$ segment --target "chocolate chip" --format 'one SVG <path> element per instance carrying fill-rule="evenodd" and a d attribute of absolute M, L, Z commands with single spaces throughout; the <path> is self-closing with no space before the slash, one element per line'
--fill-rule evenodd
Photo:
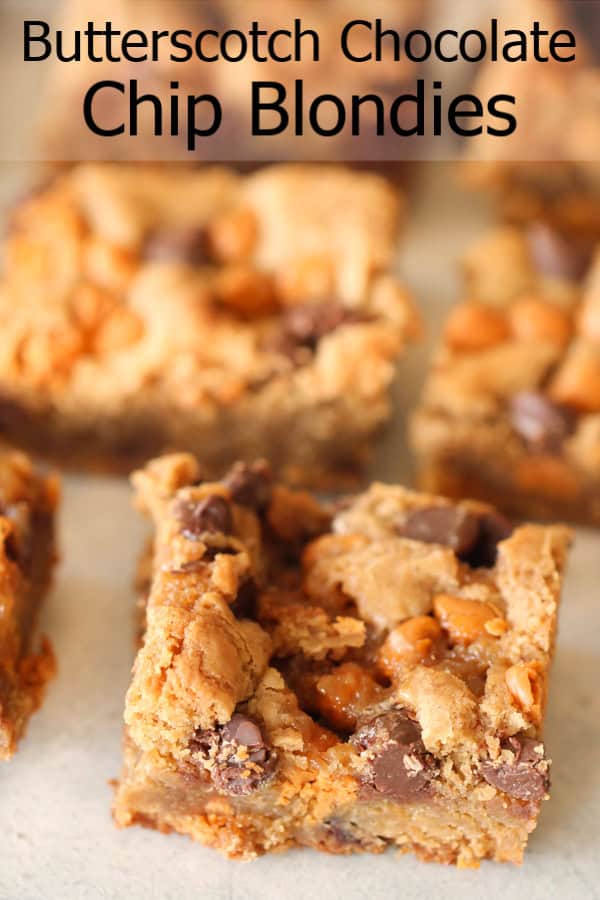
<path fill-rule="evenodd" d="M 211 262 L 210 249 L 206 229 L 198 227 L 190 227 L 182 229 L 159 230 L 151 233 L 147 239 L 143 249 L 143 256 L 146 261 L 159 262 L 176 262 L 196 266 L 202 265 Z"/>
<path fill-rule="evenodd" d="M 475 544 L 464 560 L 474 567 L 491 567 L 496 564 L 498 543 L 510 537 L 513 531 L 511 523 L 503 516 L 495 511 L 490 510 L 478 516 L 479 526 L 479 534 Z"/>
<path fill-rule="evenodd" d="M 479 522 L 477 516 L 463 507 L 447 505 L 436 505 L 413 510 L 409 513 L 404 522 L 397 527 L 398 533 L 402 536 L 427 543 L 437 543 L 450 547 L 459 557 L 467 554 L 473 549 L 479 536 Z"/>
<path fill-rule="evenodd" d="M 260 725 L 252 718 L 240 713 L 235 713 L 229 722 L 215 729 L 196 732 L 190 746 L 193 753 L 197 753 L 207 762 L 213 784 L 220 791 L 227 794 L 240 795 L 248 794 L 261 787 L 274 773 L 276 762 L 275 755 L 263 736 Z"/>
<path fill-rule="evenodd" d="M 481 773 L 486 782 L 512 797 L 527 801 L 541 801 L 547 794 L 550 786 L 549 771 L 549 763 L 544 754 L 543 744 L 538 740 L 520 735 L 516 735 L 502 741 L 501 749 L 510 753 L 512 758 L 508 761 L 502 760 L 498 762 L 487 760 L 482 762 L 480 768 Z"/>
<path fill-rule="evenodd" d="M 348 309 L 333 301 L 292 306 L 282 314 L 279 331 L 268 336 L 264 343 L 264 349 L 286 357 L 297 367 L 308 363 L 321 338 L 334 331 L 343 324 L 357 323 L 369 321 L 370 317 L 364 313 Z"/>
<path fill-rule="evenodd" d="M 400 709 L 381 715 L 365 725 L 350 738 L 351 742 L 361 750 L 361 756 L 368 761 L 362 779 L 361 798 L 373 799 L 379 796 L 405 803 L 416 802 L 427 799 L 430 793 L 431 783 L 437 772 L 437 765 L 433 756 L 427 752 L 421 738 L 421 729 L 405 710 Z"/>
<path fill-rule="evenodd" d="M 528 227 L 527 234 L 528 242 L 535 266 L 541 275 L 551 278 L 571 280 L 577 280 L 583 277 L 589 264 L 589 253 L 583 248 L 567 240 L 547 225 L 543 223 L 537 223 Z"/>
<path fill-rule="evenodd" d="M 260 511 L 264 510 L 269 504 L 271 498 L 272 480 L 271 470 L 267 462 L 260 460 L 250 464 L 242 462 L 235 463 L 223 480 L 223 484 L 229 489 L 233 502 Z"/>
<path fill-rule="evenodd" d="M 511 423 L 516 432 L 525 440 L 529 447 L 539 452 L 557 453 L 561 451 L 564 440 L 573 432 L 575 425 L 575 417 L 571 411 L 553 402 L 542 394 L 534 392 L 520 392 L 511 399 L 509 407 L 509 412 Z"/>
<path fill-rule="evenodd" d="M 230 534 L 233 524 L 231 509 L 225 498 L 219 495 L 209 495 L 197 501 L 180 498 L 174 503 L 173 514 L 181 524 L 181 532 L 188 540 L 196 540 L 208 533 L 215 533 Z"/>
<path fill-rule="evenodd" d="M 450 547 L 461 560 L 473 567 L 489 567 L 495 565 L 498 542 L 510 536 L 512 527 L 508 520 L 494 511 L 475 512 L 459 506 L 437 505 L 414 510 L 408 514 L 404 522 L 397 526 L 398 533 L 402 536 L 427 543 L 437 543 Z"/>
<path fill-rule="evenodd" d="M 240 587 L 238 591 L 237 596 L 230 608 L 236 618 L 256 618 L 258 595 L 258 589 L 256 583 L 253 579 L 247 579 Z"/>
<path fill-rule="evenodd" d="M 328 850 L 335 852 L 339 852 L 348 849 L 354 849 L 360 847 L 360 840 L 354 832 L 354 823 L 343 820 L 333 819 L 327 820 L 324 824 L 324 843 Z"/>

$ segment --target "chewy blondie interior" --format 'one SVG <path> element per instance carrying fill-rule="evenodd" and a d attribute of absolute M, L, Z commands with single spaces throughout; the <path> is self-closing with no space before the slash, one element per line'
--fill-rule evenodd
<path fill-rule="evenodd" d="M 58 487 L 54 478 L 44 479 L 35 473 L 29 461 L 23 454 L 3 449 L 0 453 L 0 760 L 8 759 L 14 752 L 31 714 L 40 705 L 47 681 L 54 671 L 54 660 L 49 642 L 44 638 L 39 649 L 34 648 L 35 626 L 44 597 L 49 585 L 55 555 L 53 519 L 58 497 Z"/>
<path fill-rule="evenodd" d="M 247 858 L 300 844 L 335 853 L 380 852 L 390 845 L 425 859 L 473 867 L 483 858 L 519 862 L 549 787 L 549 763 L 541 737 L 562 574 L 570 535 L 565 528 L 524 525 L 515 529 L 489 506 L 475 502 L 460 503 L 377 483 L 364 493 L 329 505 L 273 482 L 266 463 L 236 464 L 220 482 L 210 482 L 194 458 L 183 454 L 158 459 L 134 476 L 140 508 L 152 517 L 155 529 L 152 559 L 143 561 L 145 631 L 126 702 L 125 763 L 113 810 L 118 826 L 137 824 L 184 833 L 233 857 Z"/>
<path fill-rule="evenodd" d="M 327 166 L 276 165 L 244 178 L 225 168 L 146 167 L 89 164 L 76 167 L 24 200 L 13 214 L 7 248 L 6 276 L 0 288 L 0 429 L 25 446 L 69 464 L 124 471 L 171 447 L 202 452 L 207 468 L 217 473 L 236 460 L 268 455 L 276 471 L 293 482 L 335 483 L 355 473 L 365 463 L 373 436 L 389 415 L 388 391 L 403 344 L 418 333 L 417 317 L 409 298 L 392 273 L 401 209 L 400 196 L 380 177 Z"/>
<path fill-rule="evenodd" d="M 600 259 L 583 250 L 578 242 L 570 243 L 539 223 L 525 230 L 501 227 L 477 242 L 465 256 L 466 299 L 452 310 L 446 324 L 442 344 L 427 381 L 422 402 L 414 418 L 412 432 L 423 488 L 453 496 L 476 496 L 494 503 L 509 513 L 527 517 L 558 518 L 600 525 Z"/>

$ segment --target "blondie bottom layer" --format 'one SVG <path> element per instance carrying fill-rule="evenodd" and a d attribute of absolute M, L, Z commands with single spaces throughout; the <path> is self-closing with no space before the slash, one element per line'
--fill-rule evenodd
<path fill-rule="evenodd" d="M 42 478 L 35 473 L 26 457 L 17 452 L 1 451 L 0 456 L 0 760 L 9 758 L 14 752 L 31 714 L 40 704 L 47 681 L 54 671 L 54 660 L 49 643 L 44 639 L 39 650 L 33 650 L 33 638 L 39 611 L 49 584 L 55 553 L 53 534 L 53 519 L 58 497 L 58 488 L 55 480 Z"/>
<path fill-rule="evenodd" d="M 176 455 L 156 460 L 135 476 L 141 508 L 152 516 L 156 529 L 144 635 L 126 702 L 125 764 L 113 809 L 118 826 L 137 824 L 184 833 L 233 857 L 250 858 L 267 851 L 302 845 L 337 853 L 384 850 L 388 846 L 415 851 L 421 859 L 473 866 L 482 858 L 519 862 L 549 787 L 549 767 L 541 737 L 562 573 L 570 535 L 565 528 L 525 525 L 514 530 L 491 507 L 475 502 L 458 503 L 377 483 L 364 493 L 328 508 L 307 494 L 273 484 L 265 463 L 235 465 L 221 482 L 206 482 L 193 456 Z"/>
<path fill-rule="evenodd" d="M 509 513 L 526 517 L 557 518 L 600 525 L 600 259 L 590 266 L 588 258 L 540 224 L 525 232 L 503 227 L 477 242 L 466 257 L 467 299 L 452 310 L 445 329 L 443 344 L 427 381 L 422 402 L 413 420 L 412 439 L 419 461 L 422 487 L 451 496 L 474 496 L 491 501 Z"/>
<path fill-rule="evenodd" d="M 219 474 L 235 459 L 269 455 L 277 472 L 292 480 L 327 484 L 355 472 L 366 460 L 373 435 L 389 416 L 388 391 L 402 347 L 419 331 L 415 310 L 390 269 L 396 248 L 401 205 L 398 194 L 381 177 L 324 166 L 273 166 L 245 178 L 223 168 L 152 167 L 83 165 L 61 176 L 14 211 L 7 249 L 7 275 L 0 289 L 0 428 L 29 448 L 73 464 L 126 470 L 167 449 L 201 450 L 208 470 Z"/>

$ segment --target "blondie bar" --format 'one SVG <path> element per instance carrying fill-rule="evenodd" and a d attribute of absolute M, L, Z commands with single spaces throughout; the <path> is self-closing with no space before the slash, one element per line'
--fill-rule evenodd
<path fill-rule="evenodd" d="M 43 639 L 39 650 L 34 650 L 34 633 L 39 611 L 48 588 L 55 555 L 53 532 L 53 518 L 58 496 L 58 487 L 54 478 L 45 479 L 35 473 L 26 457 L 20 453 L 2 450 L 0 454 L 0 761 L 9 758 L 14 752 L 31 714 L 40 705 L 47 680 L 54 672 L 54 658 L 48 641 Z"/>
<path fill-rule="evenodd" d="M 424 396 L 412 424 L 412 440 L 418 457 L 422 487 L 451 496 L 474 496 L 489 500 L 511 514 L 528 517 L 555 517 L 600 525 L 600 259 L 593 260 L 539 223 L 526 231 L 501 227 L 477 242 L 466 255 L 466 300 L 453 309 L 447 322 L 442 345 L 426 384 Z"/>
<path fill-rule="evenodd" d="M 519 862 L 549 787 L 549 766 L 541 736 L 562 574 L 570 535 L 565 527 L 525 525 L 515 530 L 489 506 L 474 501 L 458 503 L 381 484 L 330 506 L 274 482 L 265 463 L 238 464 L 219 482 L 206 481 L 196 459 L 183 453 L 156 460 L 134 476 L 140 507 L 152 517 L 156 530 L 149 578 L 145 631 L 126 702 L 125 764 L 113 809 L 118 826 L 141 825 L 183 833 L 232 857 L 247 858 L 300 844 L 335 853 L 380 852 L 390 845 L 426 859 L 473 867 L 483 858 Z"/>
<path fill-rule="evenodd" d="M 277 472 L 292 480 L 325 483 L 356 473 L 366 459 L 373 435 L 389 416 L 388 390 L 404 343 L 418 333 L 418 321 L 410 299 L 391 272 L 402 204 L 397 192 L 378 176 L 324 166 L 272 166 L 244 178 L 225 168 L 82 165 L 58 177 L 14 211 L 7 248 L 6 278 L 0 288 L 0 429 L 25 446 L 71 464 L 125 471 L 170 448 L 202 452 L 205 465 L 216 475 L 238 458 L 270 457 Z"/>
<path fill-rule="evenodd" d="M 548 29 L 570 29 L 576 38 L 575 61 L 564 64 L 549 61 L 541 64 L 531 60 L 524 63 L 494 61 L 484 64 L 475 92 L 483 96 L 501 91 L 517 97 L 522 112 L 518 128 L 508 140 L 471 147 L 470 159 L 482 156 L 488 160 L 468 167 L 468 180 L 491 191 L 506 218 L 517 225 L 541 219 L 558 231 L 588 244 L 600 240 L 600 164 L 596 150 L 599 142 L 600 52 L 600 11 L 597 3 L 586 0 L 521 0 L 506 4 L 506 21 L 513 27 L 520 21 L 530 26 L 536 18 Z"/>

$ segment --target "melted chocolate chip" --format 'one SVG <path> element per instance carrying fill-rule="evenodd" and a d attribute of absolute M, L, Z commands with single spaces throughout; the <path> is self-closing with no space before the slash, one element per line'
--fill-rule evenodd
<path fill-rule="evenodd" d="M 495 565 L 498 543 L 511 535 L 513 526 L 504 517 L 492 510 L 480 512 L 471 511 L 459 506 L 437 505 L 414 510 L 408 514 L 404 522 L 397 526 L 397 531 L 401 536 L 427 543 L 437 543 L 450 547 L 461 560 L 473 567 L 489 567 Z"/>
<path fill-rule="evenodd" d="M 276 761 L 275 755 L 264 738 L 259 724 L 252 718 L 240 713 L 235 713 L 229 722 L 215 729 L 197 732 L 191 744 L 191 751 L 197 753 L 209 764 L 210 777 L 215 787 L 223 793 L 237 795 L 248 794 L 261 787 L 274 773 Z"/>
<path fill-rule="evenodd" d="M 409 513 L 404 522 L 397 529 L 402 536 L 427 543 L 437 543 L 450 547 L 459 557 L 467 554 L 473 549 L 479 536 L 479 522 L 476 515 L 460 506 L 442 505 L 436 505 L 413 510 Z"/>
<path fill-rule="evenodd" d="M 553 402 L 542 394 L 534 392 L 522 392 L 515 395 L 510 401 L 509 412 L 511 423 L 515 431 L 525 440 L 529 447 L 539 452 L 554 453 L 560 453 L 564 440 L 573 432 L 575 425 L 575 417 L 571 411 Z"/>
<path fill-rule="evenodd" d="M 549 771 L 549 764 L 544 755 L 544 748 L 540 741 L 520 735 L 516 735 L 501 742 L 501 749 L 510 751 L 511 757 L 510 761 L 493 762 L 488 760 L 481 763 L 480 771 L 486 782 L 512 797 L 520 800 L 540 802 L 547 795 L 550 786 Z"/>
<path fill-rule="evenodd" d="M 283 314 L 281 324 L 282 330 L 274 348 L 293 359 L 302 359 L 298 354 L 301 350 L 314 352 L 321 338 L 331 333 L 344 324 L 358 323 L 368 321 L 369 317 L 363 313 L 345 308 L 332 300 L 327 302 L 304 304 L 291 307 Z"/>
<path fill-rule="evenodd" d="M 209 495 L 197 501 L 180 498 L 174 503 L 173 514 L 181 524 L 181 532 L 188 540 L 198 540 L 206 533 L 216 533 L 229 534 L 233 526 L 232 514 L 228 502 L 221 495 Z"/>
<path fill-rule="evenodd" d="M 271 469 L 266 461 L 257 461 L 251 464 L 240 462 L 236 463 L 222 481 L 228 489 L 234 502 L 260 512 L 268 506 L 271 498 L 272 482 Z"/>
<path fill-rule="evenodd" d="M 183 229 L 159 230 L 154 232 L 148 237 L 143 250 L 143 256 L 146 261 L 159 262 L 176 262 L 196 266 L 206 264 L 211 261 L 209 244 L 205 228 L 191 227 Z"/>
<path fill-rule="evenodd" d="M 256 618 L 258 594 L 258 589 L 256 583 L 253 579 L 247 579 L 240 587 L 236 598 L 230 607 L 232 612 L 236 618 Z"/>
<path fill-rule="evenodd" d="M 494 511 L 489 511 L 481 514 L 478 518 L 479 524 L 479 534 L 475 544 L 464 561 L 468 562 L 473 567 L 491 567 L 495 565 L 497 557 L 498 543 L 508 538 L 512 534 L 513 528 L 511 524 L 505 517 Z"/>
<path fill-rule="evenodd" d="M 426 749 L 422 741 L 420 726 L 403 710 L 397 710 L 382 715 L 369 722 L 351 737 L 350 741 L 362 751 L 361 755 L 368 761 L 363 775 L 361 796 L 364 800 L 379 797 L 405 803 L 418 802 L 427 799 L 430 794 L 431 783 L 437 772 L 436 760 Z"/>
<path fill-rule="evenodd" d="M 538 271 L 545 277 L 572 280 L 577 280 L 583 277 L 589 264 L 589 253 L 582 248 L 567 240 L 545 224 L 537 223 L 529 227 L 527 236 L 534 263 Z"/>

